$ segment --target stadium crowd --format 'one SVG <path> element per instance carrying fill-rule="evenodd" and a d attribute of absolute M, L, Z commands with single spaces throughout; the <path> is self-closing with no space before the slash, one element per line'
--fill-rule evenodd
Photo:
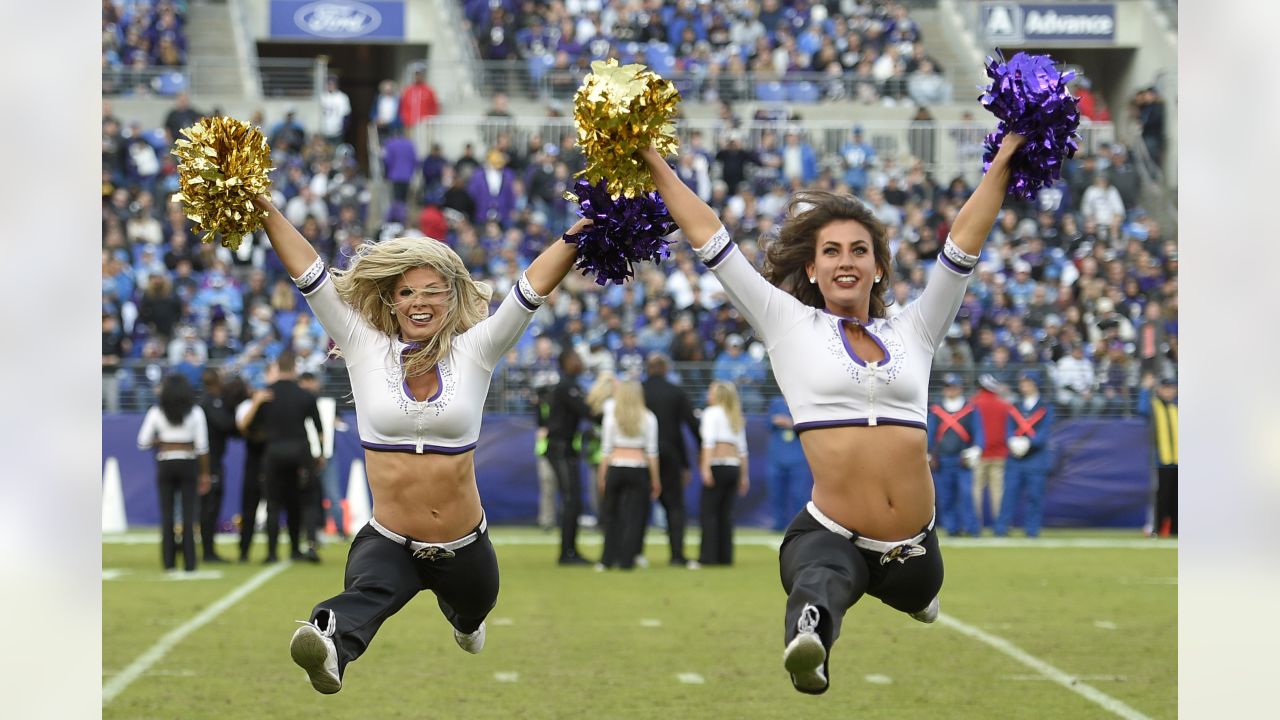
<path fill-rule="evenodd" d="M 187 64 L 187 40 L 185 32 L 187 0 L 102 0 L 102 64 L 105 94 L 125 92 L 138 87 L 146 88 L 157 69 L 177 69 Z"/>
<path fill-rule="evenodd" d="M 1133 415 L 1143 380 L 1174 377 L 1177 365 L 1177 247 L 1140 205 L 1141 182 L 1122 144 L 1068 161 L 1061 183 L 1041 191 L 1032 203 L 1007 202 L 935 367 L 960 374 L 969 389 L 987 372 L 1012 389 L 1018 368 L 1040 365 L 1053 381 L 1052 393 L 1063 415 Z M 248 239 L 237 252 L 200 242 L 180 207 L 167 200 L 177 189 L 176 169 L 168 150 L 176 131 L 201 115 L 180 95 L 163 128 L 146 128 L 103 111 L 102 298 L 104 409 L 146 408 L 163 373 L 171 367 L 197 383 L 205 365 L 223 365 L 259 385 L 268 362 L 286 348 L 298 354 L 300 372 L 323 372 L 327 382 L 342 382 L 340 361 L 326 361 L 328 340 L 262 239 Z M 265 128 L 273 150 L 273 200 L 333 265 L 341 268 L 357 243 L 410 233 L 437 237 L 455 248 L 476 276 L 493 279 L 502 298 L 509 282 L 574 216 L 563 194 L 584 162 L 569 136 L 558 146 L 533 135 L 524 147 L 499 132 L 490 147 L 432 148 L 420 158 L 409 140 L 392 131 L 383 148 L 388 160 L 407 167 L 386 217 L 369 219 L 370 188 L 347 147 L 333 147 L 320 132 L 290 118 Z M 524 394 L 519 408 L 533 408 L 536 389 L 554 381 L 557 348 L 574 345 L 588 363 L 587 381 L 602 368 L 638 376 L 647 352 L 661 351 L 689 367 L 699 385 L 716 378 L 737 384 L 747 412 L 761 412 L 774 390 L 761 348 L 718 284 L 682 243 L 674 243 L 672 256 L 660 265 L 639 267 L 635 283 L 603 287 L 574 274 L 538 314 L 499 375 Z M 784 127 L 777 132 L 718 132 L 712 141 L 694 131 L 676 165 L 681 177 L 716 209 L 748 258 L 758 264 L 793 188 L 809 186 L 859 194 L 890 227 L 894 259 L 891 313 L 917 295 L 958 208 L 971 189 L 964 178 L 933 178 L 921 161 L 880 158 L 857 126 L 837 155 L 818 158 L 799 133 Z"/>
<path fill-rule="evenodd" d="M 730 2 L 634 0 L 465 0 L 464 12 L 483 60 L 512 62 L 525 79 L 496 81 L 560 98 L 572 94 L 591 61 L 615 55 L 622 62 L 644 62 L 665 77 L 674 77 L 685 97 L 736 101 L 750 98 L 810 102 L 822 99 L 851 99 L 861 102 L 934 104 L 951 100 L 951 85 L 939 63 L 925 52 L 919 26 L 902 4 L 880 0 L 739 0 Z"/>

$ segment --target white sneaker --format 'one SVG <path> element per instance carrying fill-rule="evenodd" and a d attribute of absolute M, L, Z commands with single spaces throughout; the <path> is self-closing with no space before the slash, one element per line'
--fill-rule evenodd
<path fill-rule="evenodd" d="M 483 621 L 477 630 L 469 634 L 462 633 L 454 628 L 454 637 L 459 647 L 471 654 L 478 654 L 483 648 L 485 642 L 486 632 L 486 626 Z"/>
<path fill-rule="evenodd" d="M 798 633 L 784 650 L 784 667 L 790 674 L 793 685 L 798 691 L 810 694 L 823 694 L 829 686 L 824 667 L 827 656 L 826 651 L 817 632 L 820 616 L 817 608 L 808 603 L 804 608 L 797 624 Z"/>
<path fill-rule="evenodd" d="M 635 567 L 642 569 L 647 569 L 650 564 L 646 557 L 642 555 L 636 555 L 634 562 Z"/>
<path fill-rule="evenodd" d="M 940 603 L 936 596 L 925 609 L 914 613 L 910 613 L 910 617 L 926 624 L 932 623 L 936 620 L 939 613 Z"/>
<path fill-rule="evenodd" d="M 313 686 L 318 691 L 325 694 L 337 693 L 341 689 L 342 681 L 339 674 L 336 648 L 332 638 L 336 628 L 336 618 L 330 610 L 328 625 L 324 630 L 314 623 L 298 621 L 303 625 L 293 635 L 290 645 L 290 653 L 294 662 L 306 671 Z"/>
<path fill-rule="evenodd" d="M 686 563 L 686 568 L 690 570 L 697 570 L 702 568 L 701 563 L 695 560 L 688 560 Z"/>

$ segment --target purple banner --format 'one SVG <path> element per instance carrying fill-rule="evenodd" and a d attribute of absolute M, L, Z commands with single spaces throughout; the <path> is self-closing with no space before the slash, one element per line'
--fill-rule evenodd
<path fill-rule="evenodd" d="M 1143 420 L 1068 420 L 1055 427 L 1052 441 L 1056 457 L 1046 490 L 1044 525 L 1051 527 L 1142 527 L 1151 497 L 1151 445 L 1149 429 Z M 489 520 L 496 524 L 535 524 L 537 511 L 538 486 L 534 449 L 535 422 L 531 416 L 486 415 L 476 452 L 476 469 L 479 491 Z M 136 438 L 143 414 L 110 415 L 103 418 L 103 461 L 114 456 L 119 463 L 128 524 L 154 527 L 160 521 L 153 455 L 136 449 Z M 768 430 L 766 416 L 749 416 L 747 432 L 751 458 L 749 495 L 735 500 L 735 519 L 740 526 L 766 527 L 770 524 L 766 492 Z M 243 442 L 231 441 L 225 458 L 226 486 L 221 519 L 227 525 L 239 511 L 244 459 Z M 342 415 L 350 430 L 335 433 L 335 457 L 341 494 L 344 498 L 352 460 L 363 457 L 352 414 Z M 696 470 L 685 494 L 690 526 L 697 526 L 700 486 Z M 584 463 L 581 475 L 584 484 L 591 479 Z"/>

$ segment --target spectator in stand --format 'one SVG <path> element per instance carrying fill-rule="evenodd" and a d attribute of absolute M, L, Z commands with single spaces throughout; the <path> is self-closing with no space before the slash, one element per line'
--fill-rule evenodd
<path fill-rule="evenodd" d="M 490 150 L 486 158 L 486 164 L 472 175 L 468 187 L 468 191 L 476 206 L 474 215 L 476 222 L 485 222 L 495 220 L 505 228 L 512 220 L 517 200 L 515 189 L 516 179 L 514 172 L 507 167 L 508 157 L 499 150 Z"/>
<path fill-rule="evenodd" d="M 402 127 L 400 119 L 400 99 L 396 89 L 396 83 L 391 80 L 384 80 L 379 83 L 378 92 L 371 105 L 370 114 L 370 119 L 374 124 L 380 139 L 384 139 L 391 129 Z"/>
<path fill-rule="evenodd" d="M 1110 180 L 1105 173 L 1099 172 L 1094 177 L 1092 185 L 1084 191 L 1081 201 L 1081 212 L 1086 223 L 1091 221 L 1101 228 L 1108 229 L 1107 239 L 1117 241 L 1120 237 L 1120 227 L 1125 217 L 1125 207 L 1119 191 L 1111 185 Z"/>
<path fill-rule="evenodd" d="M 1098 386 L 1095 368 L 1083 342 L 1074 342 L 1069 349 L 1069 355 L 1060 359 L 1056 366 L 1057 402 L 1072 416 L 1096 415 L 1103 407 L 1105 400 L 1098 392 Z"/>
<path fill-rule="evenodd" d="M 190 106 L 190 99 L 186 91 L 181 91 L 175 97 L 174 106 L 167 114 L 164 121 L 164 126 L 170 143 L 184 138 L 179 131 L 196 123 L 203 114 Z"/>
<path fill-rule="evenodd" d="M 919 63 L 919 67 L 908 77 L 908 93 L 912 101 L 921 106 L 940 105 L 951 102 L 951 85 L 944 77 L 935 70 L 933 63 L 926 59 Z"/>
<path fill-rule="evenodd" d="M 120 412 L 120 384 L 122 360 L 130 355 L 132 342 L 122 331 L 118 318 L 113 313 L 104 311 L 102 315 L 102 391 L 104 412 L 115 413 Z"/>
<path fill-rule="evenodd" d="M 1155 87 L 1153 86 L 1140 90 L 1136 95 L 1134 103 L 1143 142 L 1151 159 L 1159 169 L 1163 167 L 1166 140 L 1164 103 Z"/>
<path fill-rule="evenodd" d="M 851 191 L 858 195 L 862 195 L 867 187 L 868 179 L 868 169 L 875 163 L 876 155 L 873 146 L 864 139 L 862 126 L 858 125 L 853 127 L 850 139 L 839 151 L 845 167 L 844 180 L 850 187 Z"/>
<path fill-rule="evenodd" d="M 419 66 L 412 72 L 413 80 L 402 92 L 399 105 L 399 117 L 405 131 L 409 132 L 421 122 L 439 115 L 440 110 L 434 89 L 425 81 L 425 70 Z"/>
<path fill-rule="evenodd" d="M 1032 538 L 1039 536 L 1043 510 L 1043 496 L 1047 476 L 1053 464 L 1051 437 L 1054 421 L 1054 408 L 1039 393 L 1040 375 L 1035 371 L 1023 371 L 1018 378 L 1021 399 L 1010 408 L 1006 426 L 1009 455 L 1005 467 L 1005 485 L 994 533 L 999 537 L 1006 537 L 1016 512 L 1023 512 L 1023 527 L 1027 537 Z"/>
<path fill-rule="evenodd" d="M 1157 534 L 1161 537 L 1178 536 L 1178 418 L 1177 383 L 1175 379 L 1166 376 L 1157 382 L 1154 374 L 1148 372 L 1142 379 L 1138 402 L 1138 413 L 1151 421 L 1154 438 L 1154 454 L 1157 476 L 1157 487 L 1155 498 L 1153 535 Z"/>
<path fill-rule="evenodd" d="M 349 96 L 338 87 L 338 80 L 336 76 L 330 74 L 326 79 L 326 84 L 320 98 L 320 107 L 321 115 L 320 130 L 326 141 L 335 146 L 344 143 L 348 120 L 352 110 Z"/>
<path fill-rule="evenodd" d="M 305 144 L 306 131 L 296 117 L 297 113 L 296 108 L 288 105 L 285 110 L 285 117 L 274 125 L 267 136 L 269 146 L 273 149 L 282 149 L 288 153 L 295 155 L 300 154 Z"/>
<path fill-rule="evenodd" d="M 399 212 L 402 221 L 408 199 L 409 187 L 418 168 L 418 160 L 414 143 L 403 133 L 396 129 L 388 129 L 388 136 L 383 145 L 382 154 L 386 176 L 392 187 L 393 204 L 400 204 Z"/>

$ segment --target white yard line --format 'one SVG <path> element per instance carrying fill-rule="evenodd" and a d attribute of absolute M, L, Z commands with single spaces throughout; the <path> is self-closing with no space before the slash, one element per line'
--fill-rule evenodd
<path fill-rule="evenodd" d="M 202 611 L 190 620 L 169 632 L 120 672 L 103 685 L 102 702 L 104 707 L 122 692 L 135 680 L 161 659 L 188 635 L 207 624 L 247 595 L 289 567 L 289 563 L 282 563 L 262 571 Z"/>
<path fill-rule="evenodd" d="M 1083 682 L 1081 676 L 1073 676 L 1026 652 L 1003 638 L 993 635 L 946 614 L 940 613 L 937 622 L 988 645 L 1027 666 L 1046 678 L 1067 689 L 1078 694 L 1108 711 L 1126 720 L 1151 720 L 1150 718 L 1119 700 L 1110 696 Z"/>
<path fill-rule="evenodd" d="M 676 676 L 679 682 L 686 684 L 700 685 L 705 684 L 705 679 L 699 673 L 686 672 L 684 673 L 678 673 Z"/>

